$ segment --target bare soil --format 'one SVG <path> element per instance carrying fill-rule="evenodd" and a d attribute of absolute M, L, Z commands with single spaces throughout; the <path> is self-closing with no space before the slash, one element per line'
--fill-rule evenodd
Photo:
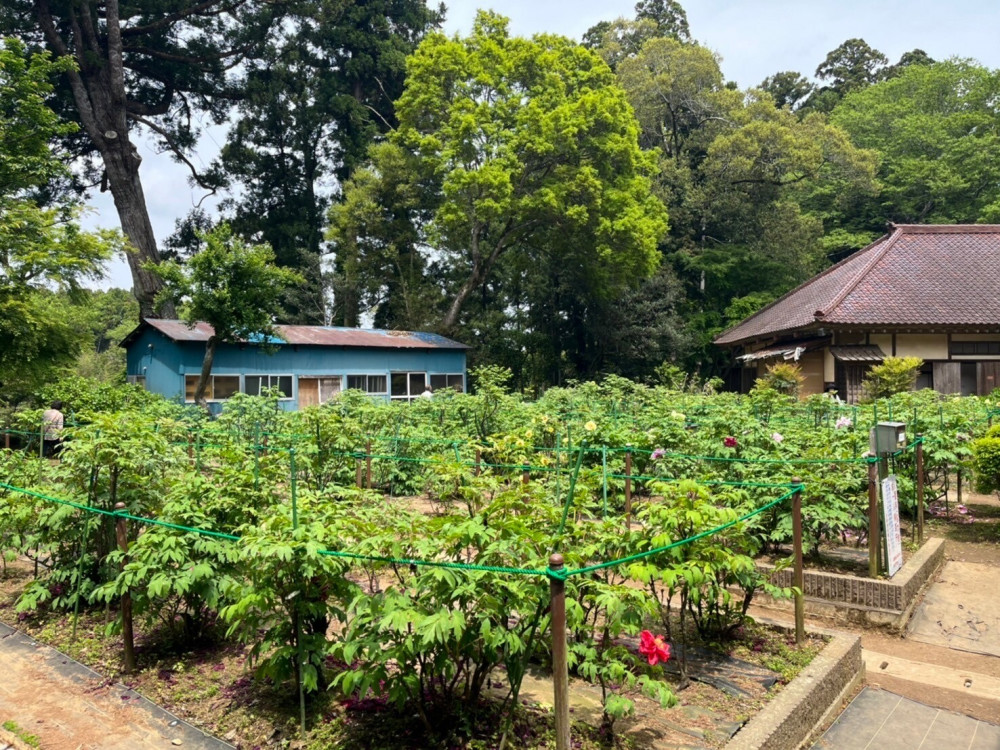
<path fill-rule="evenodd" d="M 0 674 L 18 676 L 0 684 L 0 721 L 11 719 L 41 738 L 43 748 L 68 749 L 169 747 L 171 742 L 110 687 L 116 679 L 188 722 L 243 749 L 297 746 L 298 703 L 293 690 L 252 679 L 244 647 L 211 643 L 183 648 L 148 634 L 137 620 L 138 673 L 121 675 L 121 638 L 106 635 L 106 617 L 103 609 L 81 612 L 76 640 L 71 640 L 71 616 L 52 613 L 20 619 L 14 611 L 15 598 L 32 577 L 32 565 L 20 560 L 9 567 L 9 576 L 0 579 L 0 619 L 90 666 L 109 679 L 86 686 L 59 679 L 44 664 L 27 662 L 0 649 Z M 749 680 L 733 679 L 748 694 L 738 698 L 697 680 L 678 692 L 679 708 L 666 711 L 636 693 L 636 716 L 622 724 L 611 746 L 600 732 L 600 690 L 594 686 L 574 679 L 574 692 L 583 702 L 574 713 L 580 747 L 642 748 L 668 742 L 680 746 L 719 747 L 725 742 L 717 727 L 747 720 L 821 649 L 822 641 L 812 641 L 806 653 L 795 650 L 783 632 L 751 626 L 731 649 L 734 657 L 772 669 L 782 676 L 770 691 Z M 423 747 L 421 741 L 406 742 L 414 723 L 375 701 L 338 702 L 325 692 L 308 707 L 314 723 L 309 740 L 298 746 L 311 748 L 362 747 Z M 551 683 L 542 677 L 538 695 L 527 689 L 519 725 L 525 748 L 545 746 L 550 729 Z"/>

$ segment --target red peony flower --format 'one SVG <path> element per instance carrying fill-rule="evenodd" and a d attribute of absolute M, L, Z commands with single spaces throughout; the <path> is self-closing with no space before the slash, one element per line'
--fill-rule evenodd
<path fill-rule="evenodd" d="M 649 630 L 643 630 L 640 635 L 640 640 L 639 653 L 646 656 L 650 665 L 654 667 L 657 663 L 669 661 L 670 656 L 670 647 L 663 636 L 654 636 Z"/>
<path fill-rule="evenodd" d="M 724 438 L 724 446 L 728 448 L 736 448 L 738 444 L 737 439 L 732 436 L 728 436 Z"/>

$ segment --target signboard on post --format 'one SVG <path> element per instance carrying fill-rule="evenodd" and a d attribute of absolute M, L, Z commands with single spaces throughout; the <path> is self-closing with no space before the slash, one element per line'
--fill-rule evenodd
<path fill-rule="evenodd" d="M 881 481 L 882 491 L 884 526 L 886 538 L 887 562 L 888 574 L 890 578 L 902 567 L 903 559 L 899 517 L 898 490 L 896 475 L 890 475 Z"/>

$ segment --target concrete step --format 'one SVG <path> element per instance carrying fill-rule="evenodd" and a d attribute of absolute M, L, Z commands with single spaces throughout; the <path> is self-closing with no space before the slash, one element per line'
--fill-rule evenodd
<path fill-rule="evenodd" d="M 879 675 L 887 676 L 897 679 L 929 685 L 965 693 L 978 698 L 1000 702 L 1000 678 L 974 672 L 964 669 L 956 669 L 935 664 L 915 661 L 901 657 L 864 649 L 862 653 L 868 679 L 875 679 Z"/>

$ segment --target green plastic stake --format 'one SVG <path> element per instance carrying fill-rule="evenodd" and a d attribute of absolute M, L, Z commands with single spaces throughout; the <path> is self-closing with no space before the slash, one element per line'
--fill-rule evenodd
<path fill-rule="evenodd" d="M 571 475 L 568 495 L 564 507 L 557 535 L 554 544 L 554 550 L 558 550 L 559 545 L 564 531 L 570 505 L 572 504 L 575 488 L 576 481 L 581 467 L 587 441 L 583 440 L 579 449 L 575 466 Z"/>
<path fill-rule="evenodd" d="M 555 498 L 556 504 L 558 504 L 561 493 L 561 435 L 557 432 L 556 437 L 555 466 L 555 481 L 556 485 Z"/>
<path fill-rule="evenodd" d="M 602 519 L 606 519 L 607 513 L 607 494 L 608 490 L 607 483 L 607 446 L 602 444 L 602 474 L 603 496 Z"/>

